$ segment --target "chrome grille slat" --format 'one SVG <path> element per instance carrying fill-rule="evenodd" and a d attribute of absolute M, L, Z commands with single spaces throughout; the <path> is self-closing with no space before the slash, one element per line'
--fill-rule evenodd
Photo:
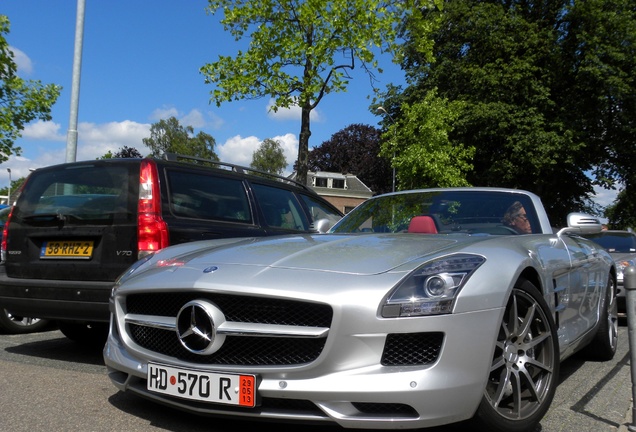
<path fill-rule="evenodd" d="M 291 326 L 266 324 L 224 322 L 216 328 L 218 334 L 244 336 L 294 337 L 318 338 L 327 336 L 329 329 L 320 327 Z M 176 330 L 176 318 L 170 317 L 150 316 L 135 314 L 127 314 L 124 318 L 126 324 L 131 324 L 168 330 Z"/>

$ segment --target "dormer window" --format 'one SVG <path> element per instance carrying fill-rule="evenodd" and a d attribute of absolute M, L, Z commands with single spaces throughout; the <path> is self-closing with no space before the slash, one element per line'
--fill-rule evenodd
<path fill-rule="evenodd" d="M 314 177 L 314 187 L 328 187 L 328 179 L 324 177 Z"/>
<path fill-rule="evenodd" d="M 348 188 L 346 176 L 340 176 L 336 174 L 336 177 L 332 177 L 321 175 L 316 175 L 311 177 L 311 181 L 312 187 L 316 188 L 339 189 L 346 189 Z"/>
<path fill-rule="evenodd" d="M 331 182 L 332 183 L 330 187 L 333 188 L 341 189 L 345 189 L 346 187 L 345 179 L 339 178 L 338 179 L 334 178 L 333 179 L 329 179 Z"/>

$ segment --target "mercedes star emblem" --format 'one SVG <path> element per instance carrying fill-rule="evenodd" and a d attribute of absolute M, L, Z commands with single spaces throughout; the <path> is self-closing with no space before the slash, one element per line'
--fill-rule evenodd
<path fill-rule="evenodd" d="M 196 354 L 207 355 L 214 353 L 221 347 L 225 339 L 224 335 L 217 334 L 217 329 L 219 325 L 226 321 L 223 314 L 216 305 L 206 300 L 198 299 L 186 303 L 180 310 L 177 316 L 176 329 L 178 337 L 182 345 L 189 351 Z"/>

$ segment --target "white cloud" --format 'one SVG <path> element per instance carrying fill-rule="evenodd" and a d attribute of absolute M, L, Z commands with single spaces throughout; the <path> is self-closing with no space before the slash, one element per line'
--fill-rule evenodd
<path fill-rule="evenodd" d="M 125 146 L 138 149 L 143 156 L 149 153 L 149 149 L 144 145 L 142 139 L 150 136 L 150 124 L 144 124 L 126 120 L 121 122 L 113 122 L 97 125 L 93 123 L 80 123 L 78 129 L 77 160 L 90 160 L 98 158 L 110 151 L 114 153 Z"/>
<path fill-rule="evenodd" d="M 62 163 L 64 162 L 65 152 L 62 150 L 57 149 L 53 151 L 46 150 L 41 151 L 37 160 L 32 160 L 19 156 L 11 156 L 7 161 L 2 164 L 3 168 L 11 168 L 11 180 L 14 181 L 29 176 L 30 170 L 46 166 Z M 0 185 L 7 186 L 9 182 L 9 173 L 4 169 L 0 169 Z"/>
<path fill-rule="evenodd" d="M 603 207 L 613 204 L 613 203 L 617 197 L 619 190 L 609 190 L 598 186 L 594 186 L 594 192 L 593 201 L 597 204 Z"/>
<path fill-rule="evenodd" d="M 149 153 L 149 149 L 144 145 L 142 139 L 150 136 L 150 124 L 126 120 L 121 122 L 112 122 L 100 124 L 84 122 L 80 122 L 78 126 L 78 138 L 76 160 L 93 160 L 101 157 L 109 151 L 114 153 L 125 146 L 137 149 L 144 156 Z M 13 179 L 28 175 L 29 169 L 63 163 L 66 159 L 66 148 L 60 144 L 66 142 L 66 135 L 60 132 L 61 127 L 58 123 L 37 121 L 27 126 L 23 133 L 23 138 L 41 142 L 37 151 L 38 156 L 33 159 L 20 158 L 13 156 L 3 165 L 12 169 Z M 217 143 L 215 150 L 220 159 L 225 162 L 247 166 L 251 163 L 253 152 L 258 149 L 263 140 L 255 136 L 244 137 L 237 135 L 222 143 Z M 297 157 L 298 145 L 298 138 L 293 132 L 281 135 L 268 137 L 280 143 L 288 163 L 285 174 L 290 174 L 294 163 Z M 0 169 L 0 182 L 3 173 Z"/>
<path fill-rule="evenodd" d="M 41 150 L 38 154 L 38 157 L 33 160 L 25 160 L 22 166 L 27 171 L 31 169 L 36 168 L 64 163 L 66 159 L 66 147 L 58 147 L 54 149 L 46 148 L 41 148 Z"/>
<path fill-rule="evenodd" d="M 208 112 L 208 115 L 210 120 L 209 125 L 212 129 L 217 130 L 221 129 L 221 127 L 225 124 L 225 120 L 224 120 L 213 112 Z"/>
<path fill-rule="evenodd" d="M 30 76 L 33 71 L 33 64 L 30 58 L 22 51 L 10 45 L 9 49 L 13 54 L 13 58 L 18 68 L 18 72 L 22 72 Z"/>
<path fill-rule="evenodd" d="M 46 121 L 38 120 L 25 126 L 24 130 L 22 132 L 22 137 L 26 139 L 38 140 L 61 141 L 66 140 L 66 134 L 59 133 L 61 127 L 59 123 L 55 123 L 51 121 Z"/>
<path fill-rule="evenodd" d="M 298 150 L 299 144 L 298 139 L 295 134 L 289 133 L 282 136 L 278 136 L 273 138 L 275 141 L 279 141 L 283 150 L 287 163 L 287 168 L 284 173 L 287 175 L 291 174 L 293 170 L 293 166 L 297 158 L 298 154 Z"/>
<path fill-rule="evenodd" d="M 142 139 L 150 136 L 150 125 L 127 120 L 120 122 L 114 122 L 99 124 L 80 122 L 78 126 L 77 146 L 75 159 L 79 161 L 86 160 L 93 160 L 101 157 L 109 151 L 113 153 L 118 151 L 125 146 L 135 148 L 144 156 L 149 153 L 149 149 L 143 143 Z M 21 176 L 26 176 L 31 168 L 35 168 L 62 163 L 66 162 L 66 146 L 60 146 L 60 142 L 65 143 L 68 138 L 60 133 L 60 125 L 55 123 L 38 121 L 27 126 L 23 133 L 23 138 L 42 142 L 39 146 L 36 157 L 32 160 L 24 158 L 12 158 L 4 164 L 11 168 L 16 167 L 16 172 Z"/>
<path fill-rule="evenodd" d="M 177 109 L 173 107 L 165 107 L 163 108 L 159 108 L 154 110 L 150 116 L 150 120 L 156 121 L 163 120 L 167 119 L 171 117 L 178 117 L 179 113 Z"/>
<path fill-rule="evenodd" d="M 215 150 L 221 161 L 245 166 L 249 166 L 252 161 L 253 152 L 258 149 L 263 140 L 254 136 L 244 137 L 238 135 L 231 138 L 221 145 L 217 145 Z M 291 133 L 270 138 L 280 143 L 286 158 L 288 165 L 286 170 L 286 174 L 290 174 L 294 163 L 297 157 L 298 145 L 298 141 L 297 136 Z"/>
<path fill-rule="evenodd" d="M 200 129 L 208 126 L 216 130 L 220 129 L 225 124 L 224 120 L 213 112 L 204 113 L 197 109 L 193 109 L 188 113 L 184 115 L 175 108 L 173 107 L 166 107 L 155 109 L 150 116 L 150 120 L 154 122 L 161 120 L 165 120 L 171 117 L 177 118 L 182 126 L 191 126 L 195 129 Z"/>
<path fill-rule="evenodd" d="M 254 136 L 244 137 L 237 135 L 227 140 L 224 144 L 218 145 L 215 151 L 221 161 L 240 165 L 249 166 L 252 160 L 252 154 L 259 146 L 262 140 Z"/>
<path fill-rule="evenodd" d="M 89 160 L 98 158 L 110 151 L 114 153 L 125 146 L 138 149 L 142 155 L 148 154 L 149 150 L 143 143 L 142 139 L 150 136 L 150 125 L 126 120 L 121 122 L 113 122 L 101 124 L 82 122 L 78 124 L 77 160 Z M 61 125 L 53 122 L 36 121 L 26 126 L 22 134 L 23 139 L 54 142 L 67 142 L 67 135 L 60 132 Z M 46 162 L 38 158 L 38 167 L 55 163 L 63 163 L 66 158 L 66 149 L 58 154 L 51 149 L 45 148 L 40 154 L 48 157 Z"/>
<path fill-rule="evenodd" d="M 196 129 L 203 128 L 206 124 L 203 114 L 199 110 L 193 109 L 191 112 L 180 118 L 179 122 L 184 126 L 191 126 Z"/>
<path fill-rule="evenodd" d="M 301 119 L 301 108 L 298 106 L 293 106 L 289 108 L 278 108 L 276 112 L 272 109 L 274 105 L 274 100 L 270 99 L 266 107 L 267 115 L 270 119 L 281 121 L 285 121 L 289 120 L 300 121 Z M 313 109 L 310 114 L 310 120 L 312 121 L 319 122 L 324 121 L 320 113 L 317 109 Z"/>

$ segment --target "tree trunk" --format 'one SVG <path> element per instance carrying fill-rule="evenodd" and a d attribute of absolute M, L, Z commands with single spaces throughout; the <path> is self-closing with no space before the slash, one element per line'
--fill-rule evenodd
<path fill-rule="evenodd" d="M 308 162 L 308 151 L 309 139 L 311 135 L 310 126 L 310 117 L 311 109 L 308 103 L 304 103 L 301 108 L 301 129 L 299 137 L 299 144 L 297 166 L 296 180 L 303 184 L 307 184 Z"/>

